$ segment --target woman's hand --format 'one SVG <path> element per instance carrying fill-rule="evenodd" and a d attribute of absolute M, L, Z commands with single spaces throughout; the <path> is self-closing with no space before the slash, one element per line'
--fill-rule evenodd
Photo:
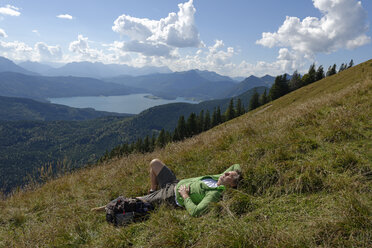
<path fill-rule="evenodd" d="M 178 191 L 183 198 L 185 199 L 189 197 L 190 187 L 185 187 L 187 186 L 184 185 L 180 186 L 180 187 Z"/>

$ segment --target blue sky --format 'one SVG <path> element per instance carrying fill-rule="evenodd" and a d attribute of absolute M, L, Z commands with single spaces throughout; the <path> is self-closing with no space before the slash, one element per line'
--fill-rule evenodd
<path fill-rule="evenodd" d="M 65 63 L 75 61 L 87 61 L 109 63 L 122 63 L 134 66 L 168 66 L 171 70 L 178 71 L 193 69 L 211 70 L 228 76 L 273 75 L 286 72 L 291 73 L 296 69 L 302 72 L 306 71 L 312 62 L 327 67 L 334 63 L 339 65 L 352 59 L 357 63 L 370 59 L 372 52 L 370 22 L 371 24 L 372 1 L 342 0 L 236 0 L 232 1 L 222 0 L 108 0 L 104 1 L 70 0 L 57 1 L 37 0 L 14 0 L 0 1 L 0 55 L 16 61 L 30 60 L 45 63 Z"/>

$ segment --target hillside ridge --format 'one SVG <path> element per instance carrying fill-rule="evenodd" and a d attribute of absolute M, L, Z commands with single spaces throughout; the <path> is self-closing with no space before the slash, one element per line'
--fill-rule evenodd
<path fill-rule="evenodd" d="M 135 154 L 97 166 L 80 170 L 47 183 L 42 187 L 31 191 L 15 193 L 10 199 L 0 201 L 3 210 L 0 214 L 0 246 L 17 247 L 37 246 L 122 247 L 277 247 L 366 247 L 372 242 L 372 197 L 371 193 L 372 155 L 372 118 L 372 59 L 342 72 L 299 89 L 242 116 L 185 141 L 169 144 L 165 148 L 149 154 Z M 92 215 L 86 209 L 104 204 L 120 195 L 137 196 L 146 193 L 149 187 L 148 172 L 148 163 L 155 157 L 162 159 L 176 174 L 179 179 L 201 175 L 219 173 L 232 164 L 239 163 L 242 167 L 244 179 L 238 190 L 228 190 L 221 202 L 212 206 L 210 213 L 200 218 L 191 218 L 184 210 L 161 207 L 145 222 L 132 224 L 118 230 L 106 223 L 103 215 Z"/>

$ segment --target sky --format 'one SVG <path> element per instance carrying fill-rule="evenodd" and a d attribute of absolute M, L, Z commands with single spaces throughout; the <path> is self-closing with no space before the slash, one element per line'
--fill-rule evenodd
<path fill-rule="evenodd" d="M 347 63 L 352 59 L 357 64 L 372 58 L 371 28 L 372 0 L 195 0 L 48 0 L 0 0 L 0 55 L 17 62 L 30 60 L 46 64 L 67 63 L 75 61 L 101 62 L 107 64 L 125 64 L 136 67 L 149 66 L 166 66 L 175 72 L 196 69 L 214 71 L 220 74 L 235 77 L 246 77 L 250 75 L 262 76 L 267 74 L 278 75 L 283 73 L 306 72 L 311 64 L 322 65 L 327 69 L 329 65 Z"/>

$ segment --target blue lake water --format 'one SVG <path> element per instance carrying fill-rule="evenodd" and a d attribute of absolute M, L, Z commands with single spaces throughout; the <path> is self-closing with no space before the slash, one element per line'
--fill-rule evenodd
<path fill-rule="evenodd" d="M 154 97 L 148 94 L 130 94 L 132 95 L 114 96 L 85 96 L 77 97 L 55 98 L 49 98 L 48 100 L 52 103 L 66 105 L 71 107 L 80 108 L 92 108 L 96 110 L 103 111 L 122 113 L 137 114 L 149 108 L 156 106 L 170 103 L 183 102 L 196 104 L 198 102 L 185 99 L 180 97 L 174 100 L 168 100 Z"/>

